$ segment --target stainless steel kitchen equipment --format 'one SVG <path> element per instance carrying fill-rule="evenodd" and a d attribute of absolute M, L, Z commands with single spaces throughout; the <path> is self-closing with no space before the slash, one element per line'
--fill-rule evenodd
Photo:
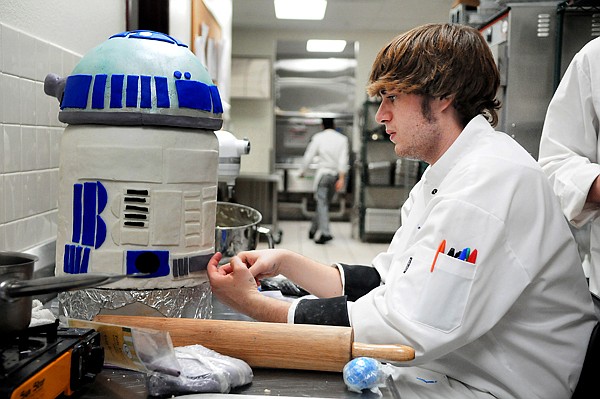
<path fill-rule="evenodd" d="M 234 136 L 231 132 L 220 130 L 215 132 L 219 143 L 219 156 L 218 179 L 219 196 L 221 201 L 228 201 L 234 196 L 234 192 L 236 180 L 240 173 L 241 161 L 241 156 L 249 153 L 251 146 L 248 138 L 239 139 Z"/>
<path fill-rule="evenodd" d="M 122 275 L 96 274 L 89 274 L 73 276 L 47 277 L 33 279 L 34 267 L 37 257 L 29 254 L 14 252 L 0 252 L 0 321 L 0 335 L 13 334 L 25 330 L 31 321 L 32 309 L 32 296 L 35 295 L 74 290 L 105 285 L 132 276 Z"/>
<path fill-rule="evenodd" d="M 574 54 L 590 40 L 599 35 L 598 24 L 600 20 L 597 7 L 587 7 L 565 6 L 566 3 L 550 2 L 516 2 L 506 1 L 506 9 L 481 26 L 480 30 L 490 45 L 499 67 L 501 75 L 501 87 L 499 91 L 499 99 L 503 104 L 499 114 L 500 119 L 498 129 L 509 134 L 537 159 L 539 142 L 547 107 L 554 92 L 557 75 L 561 77 Z"/>
<path fill-rule="evenodd" d="M 256 248 L 258 242 L 259 234 L 263 234 L 267 237 L 269 248 L 274 248 L 274 242 L 270 230 L 259 225 L 262 219 L 262 215 L 256 210 L 250 207 L 239 204 L 223 202 L 217 202 L 217 211 L 215 233 L 215 250 L 222 253 L 223 257 L 221 263 L 225 263 L 233 256 L 242 251 L 257 249 Z"/>

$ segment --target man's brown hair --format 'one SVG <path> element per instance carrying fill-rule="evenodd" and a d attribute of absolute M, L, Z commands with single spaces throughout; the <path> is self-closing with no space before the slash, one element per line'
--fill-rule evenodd
<path fill-rule="evenodd" d="M 497 109 L 501 107 L 496 95 L 500 82 L 499 73 L 491 51 L 481 34 L 475 28 L 456 24 L 428 24 L 413 29 L 396 37 L 379 52 L 373 64 L 367 88 L 369 96 L 378 96 L 384 91 L 397 91 L 405 93 L 423 95 L 435 98 L 454 97 L 454 105 L 460 116 L 463 127 L 477 114 L 483 114 L 494 127 L 498 121 Z"/>

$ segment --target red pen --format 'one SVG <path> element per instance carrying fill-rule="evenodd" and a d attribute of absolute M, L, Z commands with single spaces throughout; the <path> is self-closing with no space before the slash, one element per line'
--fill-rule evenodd
<path fill-rule="evenodd" d="M 475 264 L 477 256 L 477 251 L 475 248 L 470 254 L 467 260 L 467 262 Z"/>
<path fill-rule="evenodd" d="M 435 254 L 431 267 L 430 272 L 433 272 L 438 256 L 441 251 L 442 254 L 445 250 L 446 241 L 444 238 L 440 244 Z"/>

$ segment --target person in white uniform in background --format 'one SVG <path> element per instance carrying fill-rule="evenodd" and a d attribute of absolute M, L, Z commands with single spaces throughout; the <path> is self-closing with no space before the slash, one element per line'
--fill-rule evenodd
<path fill-rule="evenodd" d="M 600 38 L 596 38 L 583 47 L 575 56 L 568 67 L 548 107 L 540 142 L 539 155 L 539 162 L 549 178 L 555 193 L 558 197 L 563 213 L 571 224 L 579 246 L 584 268 L 589 280 L 590 291 L 597 296 L 600 295 L 600 178 L 600 143 L 598 139 L 600 120 L 598 110 L 600 110 Z"/>
<path fill-rule="evenodd" d="M 397 230 L 387 251 L 376 256 L 369 266 L 339 264 L 325 265 L 283 248 L 243 252 L 218 268 L 219 253 L 208 264 L 208 274 L 212 290 L 221 301 L 259 321 L 352 326 L 355 341 L 374 344 L 405 344 L 415 348 L 415 360 L 395 364 L 395 377 L 402 398 L 570 398 L 578 381 L 590 336 L 596 320 L 574 240 L 548 180 L 536 161 L 508 135 L 493 130 L 497 121 L 499 74 L 489 47 L 475 28 L 457 24 L 430 24 L 415 28 L 395 38 L 380 51 L 373 65 L 367 90 L 370 95 L 380 95 L 381 103 L 375 120 L 384 125 L 398 157 L 416 157 L 430 165 L 402 208 L 402 226 Z M 257 290 L 255 279 L 282 274 L 317 297 L 300 298 L 291 303 L 265 296 Z"/>
<path fill-rule="evenodd" d="M 312 220 L 309 232 L 309 239 L 313 239 L 318 230 L 319 235 L 314 241 L 319 244 L 323 244 L 332 239 L 329 224 L 329 205 L 335 193 L 343 189 L 348 165 L 348 140 L 346 136 L 335 130 L 334 118 L 322 118 L 322 125 L 324 130 L 313 135 L 305 151 L 299 176 L 303 177 L 312 162 L 316 160 L 317 166 L 313 189 L 316 202 L 316 210 Z"/>

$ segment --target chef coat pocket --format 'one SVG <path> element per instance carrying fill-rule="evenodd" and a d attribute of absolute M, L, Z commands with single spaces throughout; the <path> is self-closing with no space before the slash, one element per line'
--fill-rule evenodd
<path fill-rule="evenodd" d="M 430 273 L 421 292 L 421 295 L 413 311 L 413 320 L 443 331 L 448 332 L 458 327 L 461 323 L 471 288 L 475 272 L 475 265 L 466 261 L 462 261 L 444 254 L 440 254 L 435 265 L 435 269 Z"/>

